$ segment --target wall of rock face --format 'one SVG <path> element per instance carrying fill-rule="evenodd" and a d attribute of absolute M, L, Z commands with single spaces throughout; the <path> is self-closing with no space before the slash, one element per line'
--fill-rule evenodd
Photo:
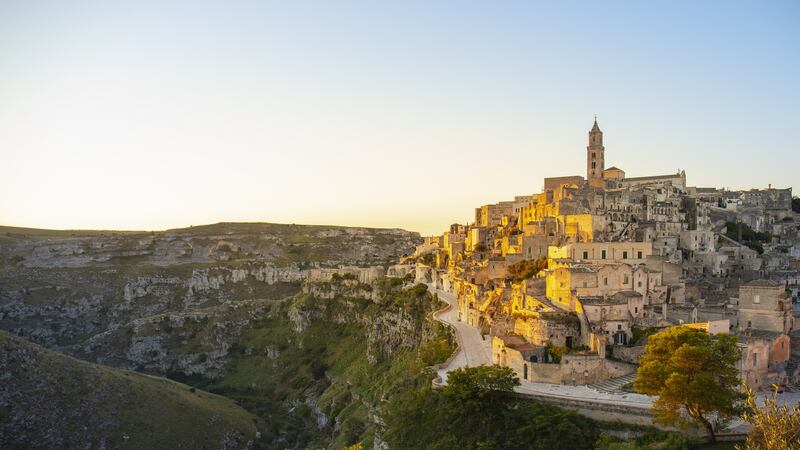
<path fill-rule="evenodd" d="M 421 240 L 418 234 L 401 230 L 267 224 L 219 224 L 157 233 L 63 232 L 35 230 L 0 233 L 0 328 L 50 348 L 63 349 L 88 343 L 93 336 L 125 327 L 134 328 L 134 321 L 168 313 L 182 313 L 211 308 L 233 302 L 258 299 L 275 300 L 292 296 L 300 290 L 300 283 L 311 270 L 344 266 L 365 266 L 386 265 L 411 252 Z"/>

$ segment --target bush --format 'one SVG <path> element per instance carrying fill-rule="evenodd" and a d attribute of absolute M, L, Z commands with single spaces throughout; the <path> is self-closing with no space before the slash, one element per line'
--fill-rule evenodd
<path fill-rule="evenodd" d="M 519 282 L 533 277 L 543 270 L 547 269 L 548 265 L 548 261 L 546 257 L 542 257 L 534 260 L 524 260 L 512 265 L 508 267 L 508 273 L 514 281 Z"/>
<path fill-rule="evenodd" d="M 592 449 L 600 434 L 596 422 L 572 412 L 516 396 L 512 391 L 520 382 L 511 368 L 496 366 L 480 366 L 452 371 L 448 377 L 449 384 L 441 390 L 425 389 L 407 391 L 390 399 L 386 417 L 389 427 L 384 436 L 391 448 L 438 449 Z"/>

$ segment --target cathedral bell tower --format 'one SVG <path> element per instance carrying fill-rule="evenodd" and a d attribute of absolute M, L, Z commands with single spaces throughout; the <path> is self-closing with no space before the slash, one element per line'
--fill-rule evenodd
<path fill-rule="evenodd" d="M 589 132 L 589 144 L 587 147 L 587 180 L 590 185 L 597 187 L 603 187 L 604 158 L 603 133 L 599 128 L 595 115 L 594 125 Z"/>

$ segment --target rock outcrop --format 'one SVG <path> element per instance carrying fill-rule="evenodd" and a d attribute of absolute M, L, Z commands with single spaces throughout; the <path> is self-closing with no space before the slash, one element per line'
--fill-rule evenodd
<path fill-rule="evenodd" d="M 294 295 L 309 272 L 344 266 L 365 267 L 385 265 L 410 252 L 420 240 L 419 235 L 401 230 L 247 223 L 243 224 L 220 224 L 152 233 L 74 232 L 21 229 L 0 227 L 0 327 L 50 348 L 59 349 L 77 345 L 109 330 L 116 330 L 138 320 L 167 313 L 211 308 L 230 302 L 254 299 L 276 300 Z"/>

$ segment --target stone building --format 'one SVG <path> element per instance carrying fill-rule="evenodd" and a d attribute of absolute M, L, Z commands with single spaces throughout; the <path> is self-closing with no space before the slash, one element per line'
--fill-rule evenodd
<path fill-rule="evenodd" d="M 603 141 L 603 133 L 599 128 L 596 118 L 595 119 L 593 126 L 589 133 L 589 144 L 587 147 L 587 180 L 590 186 L 600 188 L 605 187 L 604 179 L 605 159 Z"/>
<path fill-rule="evenodd" d="M 739 330 L 744 331 L 749 328 L 787 334 L 793 329 L 794 319 L 792 312 L 792 302 L 791 295 L 785 290 L 785 286 L 781 283 L 769 280 L 754 280 L 740 287 L 739 294 Z"/>
<path fill-rule="evenodd" d="M 607 344 L 626 345 L 633 336 L 631 329 L 636 320 L 644 317 L 644 296 L 634 291 L 621 291 L 609 297 L 579 297 L 588 320 L 594 331 L 606 336 Z"/>
<path fill-rule="evenodd" d="M 740 347 L 742 348 L 742 358 L 740 365 L 743 380 L 753 389 L 762 389 L 774 384 L 784 385 L 795 375 L 787 372 L 788 364 L 791 354 L 791 341 L 788 335 L 794 328 L 791 296 L 786 290 L 784 284 L 769 280 L 755 280 L 741 286 L 739 292 L 739 309 L 738 314 Z"/>
<path fill-rule="evenodd" d="M 550 247 L 548 251 L 548 259 L 565 259 L 577 262 L 605 264 L 611 262 L 642 263 L 649 256 L 653 255 L 653 247 L 652 242 L 581 242 L 564 245 L 560 247 Z"/>

